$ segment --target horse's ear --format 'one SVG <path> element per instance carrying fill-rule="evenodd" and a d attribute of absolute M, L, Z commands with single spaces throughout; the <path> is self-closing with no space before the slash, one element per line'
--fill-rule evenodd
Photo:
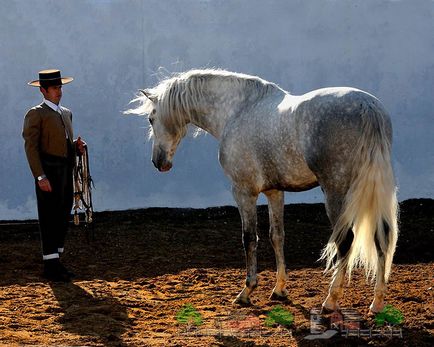
<path fill-rule="evenodd" d="M 156 97 L 153 95 L 152 95 L 150 91 L 146 89 L 140 89 L 139 92 L 143 94 L 145 96 L 150 100 L 153 102 L 157 101 L 156 100 Z"/>

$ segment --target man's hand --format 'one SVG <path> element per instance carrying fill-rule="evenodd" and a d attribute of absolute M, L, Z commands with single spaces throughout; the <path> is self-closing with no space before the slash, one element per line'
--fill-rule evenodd
<path fill-rule="evenodd" d="M 87 146 L 86 142 L 83 141 L 80 136 L 75 140 L 75 144 L 76 150 L 77 151 L 79 155 L 83 155 L 85 152 L 85 147 Z"/>
<path fill-rule="evenodd" d="M 43 180 L 38 181 L 38 185 L 41 190 L 45 192 L 52 192 L 52 189 L 49 180 L 46 178 L 41 179 Z"/>

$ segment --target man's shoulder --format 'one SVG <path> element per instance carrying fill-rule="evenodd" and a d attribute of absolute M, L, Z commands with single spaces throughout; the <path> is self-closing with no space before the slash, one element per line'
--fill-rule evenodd
<path fill-rule="evenodd" d="M 65 113 L 70 113 L 71 115 L 72 111 L 71 110 L 67 108 L 62 105 L 60 107 L 62 112 Z"/>
<path fill-rule="evenodd" d="M 44 111 L 43 104 L 39 104 L 39 105 L 34 106 L 31 108 L 26 112 L 26 117 L 27 115 L 38 114 Z"/>

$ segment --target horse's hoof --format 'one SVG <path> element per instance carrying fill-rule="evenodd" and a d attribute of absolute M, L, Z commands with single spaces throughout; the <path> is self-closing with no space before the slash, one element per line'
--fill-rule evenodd
<path fill-rule="evenodd" d="M 324 314 L 335 312 L 340 310 L 340 307 L 336 299 L 334 299 L 329 295 L 326 299 L 322 304 L 322 305 L 321 313 L 325 313 Z"/>
<path fill-rule="evenodd" d="M 237 296 L 235 300 L 232 303 L 235 305 L 246 306 L 250 306 L 251 304 L 250 298 L 242 298 L 238 296 Z"/>
<path fill-rule="evenodd" d="M 368 318 L 375 318 L 375 317 L 377 314 L 377 312 L 370 311 L 372 310 L 370 309 L 369 309 L 367 314 Z"/>
<path fill-rule="evenodd" d="M 282 295 L 280 295 L 275 292 L 274 292 L 270 295 L 269 299 L 271 300 L 282 301 L 287 301 L 288 299 L 287 295 L 286 294 Z"/>
<path fill-rule="evenodd" d="M 375 315 L 379 313 L 383 310 L 384 306 L 384 305 L 375 306 L 371 304 L 369 308 L 369 314 L 371 315 Z"/>
<path fill-rule="evenodd" d="M 340 310 L 339 306 L 338 305 L 335 309 L 329 308 L 327 308 L 327 307 L 323 305 L 321 308 L 321 312 L 319 313 L 324 314 L 330 314 L 334 312 L 336 312 Z"/>

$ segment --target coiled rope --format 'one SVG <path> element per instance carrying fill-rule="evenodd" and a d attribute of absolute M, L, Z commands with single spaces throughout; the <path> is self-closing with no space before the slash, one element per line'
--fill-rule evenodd
<path fill-rule="evenodd" d="M 76 156 L 76 165 L 74 169 L 74 208 L 73 206 L 74 214 L 74 224 L 79 226 L 80 222 L 79 210 L 83 211 L 85 215 L 84 220 L 87 226 L 92 223 L 93 219 L 93 213 L 92 196 L 91 192 L 93 183 L 92 178 L 90 174 L 89 165 L 88 147 L 86 144 L 84 147 L 85 150 L 84 153 Z"/>

